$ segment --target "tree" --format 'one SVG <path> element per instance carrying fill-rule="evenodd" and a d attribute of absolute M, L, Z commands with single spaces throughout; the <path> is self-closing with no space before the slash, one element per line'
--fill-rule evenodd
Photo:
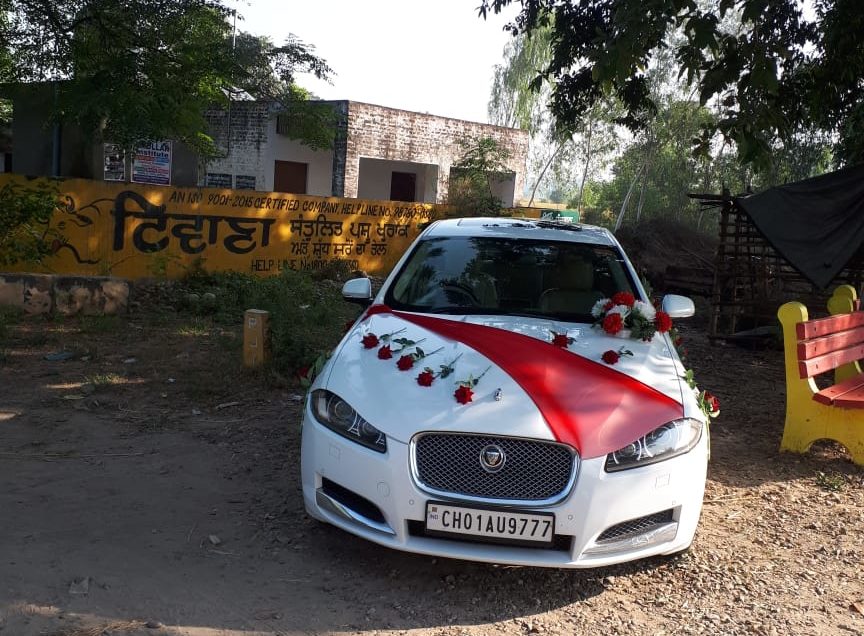
<path fill-rule="evenodd" d="M 458 214 L 473 216 L 497 216 L 501 214 L 503 203 L 494 193 L 494 183 L 510 172 L 506 164 L 510 153 L 492 137 L 481 137 L 476 139 L 464 139 L 460 142 L 461 150 L 460 159 L 451 166 L 451 176 L 448 195 L 448 204 L 454 207 Z"/>
<path fill-rule="evenodd" d="M 72 121 L 115 142 L 128 146 L 142 140 L 170 138 L 185 142 L 206 156 L 215 150 L 207 133 L 203 111 L 215 105 L 224 105 L 238 88 L 256 97 L 277 99 L 286 110 L 302 117 L 306 111 L 300 106 L 307 96 L 295 83 L 295 73 L 303 71 L 325 79 L 331 71 L 310 47 L 293 38 L 279 48 L 267 40 L 239 33 L 235 44 L 229 19 L 231 12 L 220 0 L 130 0 L 120 3 L 115 0 L 0 0 L 7 5 L 6 21 L 0 23 L 0 51 L 12 57 L 11 80 L 55 82 L 54 117 L 61 121 Z M 321 145 L 321 130 L 296 127 L 300 140 Z"/>
<path fill-rule="evenodd" d="M 818 0 L 813 17 L 806 15 L 799 0 L 521 0 L 522 10 L 508 28 L 515 36 L 551 29 L 552 55 L 539 75 L 553 84 L 551 109 L 559 123 L 572 127 L 585 120 L 593 105 L 611 96 L 621 101 L 626 111 L 619 121 L 635 131 L 641 130 L 659 108 L 651 93 L 647 71 L 658 54 L 671 53 L 681 79 L 696 90 L 701 104 L 715 107 L 718 115 L 702 130 L 694 149 L 705 157 L 710 153 L 716 132 L 735 145 L 741 162 L 765 166 L 775 144 L 789 142 L 804 127 L 839 136 L 836 151 L 844 162 L 864 161 L 864 84 L 860 80 L 864 66 L 864 4 L 843 0 Z M 479 11 L 483 17 L 510 4 L 513 0 L 482 0 Z M 738 27 L 729 29 L 729 16 Z"/>
<path fill-rule="evenodd" d="M 549 64 L 552 52 L 552 29 L 540 28 L 530 34 L 520 34 L 505 46 L 503 64 L 496 65 L 488 107 L 489 121 L 498 125 L 521 128 L 529 133 L 529 148 L 528 167 L 530 190 L 530 205 L 539 191 L 549 197 L 556 193 L 558 198 L 565 198 L 575 191 L 581 192 L 588 175 L 598 163 L 597 158 L 610 150 L 614 135 L 608 104 L 598 104 L 587 119 L 577 126 L 563 126 L 551 117 L 547 105 L 551 95 L 551 84 L 538 74 Z"/>
<path fill-rule="evenodd" d="M 11 81 L 13 72 L 13 61 L 9 50 L 0 44 L 0 84 Z M 0 98 L 0 134 L 2 134 L 2 129 L 7 126 L 11 120 L 11 102 Z M 0 0 L 0 33 L 4 32 L 4 27 L 9 23 L 8 10 L 8 0 Z"/>

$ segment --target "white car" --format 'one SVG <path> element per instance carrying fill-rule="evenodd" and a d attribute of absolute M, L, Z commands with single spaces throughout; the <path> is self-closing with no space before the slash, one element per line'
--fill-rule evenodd
<path fill-rule="evenodd" d="M 423 554 L 503 564 L 575 568 L 600 566 L 686 550 L 693 540 L 701 510 L 708 457 L 708 423 L 670 339 L 668 319 L 693 315 L 693 302 L 681 296 L 666 296 L 656 313 L 620 245 L 606 229 L 519 219 L 473 218 L 437 221 L 425 229 L 398 263 L 373 300 L 369 279 L 350 280 L 343 287 L 343 297 L 369 306 L 345 336 L 310 389 L 302 423 L 302 481 L 305 506 L 311 516 L 383 546 Z"/>

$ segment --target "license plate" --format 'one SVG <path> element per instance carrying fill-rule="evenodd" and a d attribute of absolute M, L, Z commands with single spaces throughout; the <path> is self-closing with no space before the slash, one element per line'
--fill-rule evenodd
<path fill-rule="evenodd" d="M 530 513 L 450 505 L 436 502 L 427 502 L 426 513 L 426 530 L 433 533 L 475 537 L 516 543 L 529 542 L 533 544 L 552 544 L 554 532 L 554 515 L 550 513 Z"/>

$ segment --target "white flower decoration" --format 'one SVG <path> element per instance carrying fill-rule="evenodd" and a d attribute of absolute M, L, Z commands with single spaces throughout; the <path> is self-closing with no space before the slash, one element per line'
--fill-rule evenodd
<path fill-rule="evenodd" d="M 656 311 L 654 307 L 649 303 L 642 301 L 638 300 L 634 303 L 633 310 L 643 316 L 646 320 L 653 321 L 656 316 Z"/>
<path fill-rule="evenodd" d="M 591 310 L 591 313 L 594 318 L 599 318 L 605 311 L 605 307 L 609 300 L 608 298 L 602 298 L 595 303 Z"/>

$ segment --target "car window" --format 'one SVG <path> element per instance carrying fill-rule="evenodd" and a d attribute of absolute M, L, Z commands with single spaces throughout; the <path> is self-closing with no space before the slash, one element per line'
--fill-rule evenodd
<path fill-rule="evenodd" d="M 620 251 L 612 247 L 562 241 L 558 242 L 493 237 L 440 237 L 427 239 L 417 244 L 387 292 L 385 302 L 395 309 L 436 313 L 473 314 L 528 314 L 582 322 L 592 321 L 590 311 L 597 300 L 620 291 L 636 292 Z"/>

